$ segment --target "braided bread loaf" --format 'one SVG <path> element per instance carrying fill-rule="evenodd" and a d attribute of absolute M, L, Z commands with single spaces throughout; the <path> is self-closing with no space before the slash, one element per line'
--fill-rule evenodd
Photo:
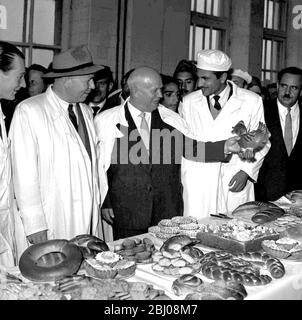
<path fill-rule="evenodd" d="M 280 278 L 284 275 L 285 271 L 284 267 L 281 262 L 265 253 L 245 253 L 237 255 L 237 256 L 227 252 L 221 251 L 207 253 L 201 260 L 201 269 L 203 274 L 207 277 L 214 280 L 235 281 L 250 286 L 265 285 L 272 281 L 271 277 L 267 275 L 262 275 L 257 265 L 260 265 L 266 267 L 274 278 Z"/>
<path fill-rule="evenodd" d="M 240 254 L 239 256 L 243 258 L 244 260 L 251 261 L 255 263 L 264 263 L 265 266 L 270 273 L 272 277 L 277 279 L 283 277 L 285 273 L 285 269 L 284 266 L 279 259 L 273 257 L 266 253 L 256 252 L 252 252 L 254 253 L 248 253 Z"/>

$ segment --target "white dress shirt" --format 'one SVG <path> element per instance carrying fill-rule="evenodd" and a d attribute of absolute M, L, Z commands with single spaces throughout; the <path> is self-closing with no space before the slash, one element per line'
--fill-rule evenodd
<path fill-rule="evenodd" d="M 141 111 L 135 107 L 129 102 L 128 101 L 128 105 L 129 111 L 135 123 L 135 124 L 139 131 L 140 131 L 141 124 L 142 118 L 140 115 L 141 115 L 142 111 Z M 150 130 L 151 124 L 151 112 L 145 112 L 145 118 L 147 122 L 149 130 Z"/>
<path fill-rule="evenodd" d="M 293 145 L 295 145 L 295 144 L 299 130 L 300 114 L 298 103 L 297 103 L 292 107 L 291 108 L 292 128 L 293 132 Z M 285 123 L 286 116 L 288 112 L 288 109 L 281 104 L 277 98 L 277 101 L 279 116 L 283 134 L 283 138 L 284 137 Z"/>

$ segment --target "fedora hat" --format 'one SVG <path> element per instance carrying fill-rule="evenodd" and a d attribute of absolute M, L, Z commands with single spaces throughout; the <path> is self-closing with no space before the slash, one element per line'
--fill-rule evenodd
<path fill-rule="evenodd" d="M 70 76 L 76 76 L 92 74 L 100 70 L 104 69 L 104 66 L 98 65 L 93 64 L 92 57 L 90 52 L 86 46 L 79 46 L 77 47 L 73 47 L 54 56 L 51 68 L 46 74 L 44 74 L 43 78 L 54 78 Z"/>

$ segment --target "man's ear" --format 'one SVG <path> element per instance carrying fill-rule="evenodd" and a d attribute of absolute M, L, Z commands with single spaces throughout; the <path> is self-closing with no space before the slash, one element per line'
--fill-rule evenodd
<path fill-rule="evenodd" d="M 114 82 L 110 82 L 108 87 L 108 91 L 111 92 L 112 89 L 114 84 L 112 83 Z"/>
<path fill-rule="evenodd" d="M 227 72 L 224 72 L 221 76 L 220 81 L 221 79 L 221 83 L 225 83 L 227 79 Z"/>

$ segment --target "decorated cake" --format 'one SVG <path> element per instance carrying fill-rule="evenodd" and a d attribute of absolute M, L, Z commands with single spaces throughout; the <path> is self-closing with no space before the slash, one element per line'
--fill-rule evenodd
<path fill-rule="evenodd" d="M 89 258 L 85 260 L 83 264 L 87 274 L 93 277 L 98 278 L 105 279 L 114 278 L 118 276 L 125 277 L 133 275 L 135 271 L 136 267 L 136 263 L 133 261 L 124 260 L 119 254 L 110 251 L 100 252 L 102 253 L 97 254 L 95 258 Z"/>
<path fill-rule="evenodd" d="M 210 247 L 228 251 L 233 252 L 248 252 L 257 251 L 261 249 L 261 244 L 263 240 L 276 240 L 279 238 L 279 234 L 274 231 L 274 229 L 259 225 L 257 226 L 247 224 L 241 220 L 233 219 L 227 223 L 217 226 L 207 224 L 202 226 L 197 234 L 197 239 L 200 240 L 200 244 Z"/>

